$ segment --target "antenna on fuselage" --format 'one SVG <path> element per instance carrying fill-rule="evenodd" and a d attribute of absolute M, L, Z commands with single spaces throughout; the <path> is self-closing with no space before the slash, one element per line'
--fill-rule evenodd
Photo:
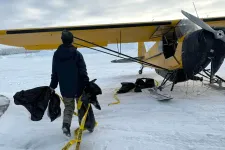
<path fill-rule="evenodd" d="M 195 9 L 197 17 L 199 18 L 196 7 L 195 6 L 194 2 L 193 1 L 193 5 Z"/>

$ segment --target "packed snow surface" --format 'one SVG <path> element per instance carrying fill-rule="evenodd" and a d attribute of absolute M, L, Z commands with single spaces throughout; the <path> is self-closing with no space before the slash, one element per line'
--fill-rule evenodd
<path fill-rule="evenodd" d="M 170 92 L 170 86 L 163 90 L 163 93 L 173 97 L 173 99 L 167 102 L 161 102 L 156 100 L 145 90 L 140 93 L 131 92 L 117 95 L 121 102 L 120 104 L 108 106 L 109 103 L 116 101 L 113 96 L 115 89 L 120 88 L 122 82 L 135 82 L 137 78 L 144 77 L 154 78 L 160 83 L 163 79 L 154 72 L 155 69 L 145 68 L 142 75 L 137 74 L 140 67 L 138 63 L 114 64 L 110 61 L 117 58 L 85 49 L 81 49 L 87 65 L 88 72 L 90 79 L 97 79 L 96 83 L 102 88 L 103 94 L 98 97 L 102 110 L 97 110 L 93 107 L 98 125 L 93 133 L 84 132 L 80 150 L 225 150 L 225 92 L 222 90 L 216 90 L 207 86 L 200 82 L 196 82 L 190 81 L 177 84 L 172 92 Z M 13 96 L 17 91 L 25 90 L 39 86 L 49 85 L 51 74 L 51 66 L 53 51 L 42 51 L 37 53 L 9 55 L 0 57 L 0 94 L 7 96 L 11 101 L 7 111 L 0 117 L 0 150 L 61 150 L 69 140 L 62 134 L 62 116 L 53 122 L 51 122 L 46 113 L 41 121 L 35 122 L 31 121 L 29 112 L 22 106 L 18 106 L 14 104 Z M 130 48 L 126 48 L 125 53 L 133 56 L 137 56 L 136 46 Z M 71 129 L 72 131 L 78 127 L 78 121 L 76 116 L 74 116 Z M 223 65 L 218 73 L 221 77 L 225 77 L 225 66 Z M 55 91 L 60 94 L 58 87 Z M 62 112 L 65 107 L 61 104 Z"/>

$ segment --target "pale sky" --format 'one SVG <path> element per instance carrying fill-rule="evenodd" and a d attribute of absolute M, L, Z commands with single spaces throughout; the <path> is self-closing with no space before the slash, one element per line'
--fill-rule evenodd
<path fill-rule="evenodd" d="M 167 20 L 171 19 L 184 18 L 180 11 L 183 9 L 188 12 L 196 16 L 195 10 L 193 5 L 193 1 L 194 1 L 198 12 L 199 17 L 206 17 L 208 14 L 208 17 L 219 16 L 225 16 L 225 0 L 159 0 L 0 0 L 0 17 L 1 21 L 0 25 L 0 29 L 20 28 L 35 27 L 57 26 L 62 25 L 64 26 L 71 25 L 104 24 L 112 23 L 152 21 L 154 18 L 154 21 L 162 20 L 167 19 Z"/>
<path fill-rule="evenodd" d="M 165 20 L 185 18 L 181 13 L 181 9 L 182 9 L 196 16 L 196 13 L 193 4 L 194 1 L 199 17 L 207 17 L 225 16 L 225 0 L 156 0 L 0 0 L 0 29 L 25 28 L 31 28 L 53 26 L 64 26 L 96 24 L 124 23 L 127 22 L 141 22 Z"/>

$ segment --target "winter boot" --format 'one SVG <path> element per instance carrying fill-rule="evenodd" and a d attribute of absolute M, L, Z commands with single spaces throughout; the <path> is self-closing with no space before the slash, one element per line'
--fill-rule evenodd
<path fill-rule="evenodd" d="M 62 129 L 64 134 L 69 137 L 71 137 L 70 129 L 70 125 L 67 123 L 63 123 Z"/>

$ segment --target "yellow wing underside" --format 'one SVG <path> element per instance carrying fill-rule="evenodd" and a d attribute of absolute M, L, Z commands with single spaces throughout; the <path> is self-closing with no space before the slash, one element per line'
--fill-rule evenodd
<path fill-rule="evenodd" d="M 111 24 L 99 25 L 77 26 L 56 27 L 40 28 L 14 29 L 6 30 L 0 30 L 0 43 L 5 45 L 23 47 L 28 50 L 56 49 L 61 43 L 61 32 L 64 28 L 70 31 L 77 37 L 83 39 L 87 41 L 93 42 L 101 46 L 107 46 L 108 44 L 121 43 L 145 42 L 152 41 L 160 41 L 163 34 L 174 28 L 180 20 L 167 20 L 169 21 L 153 22 L 130 23 L 122 24 Z M 205 22 L 212 26 L 224 26 L 225 22 L 225 18 L 208 18 L 204 20 Z M 87 43 L 79 40 L 75 40 L 75 43 L 90 47 L 95 47 Z M 75 45 L 78 47 L 83 47 L 79 46 Z"/>
<path fill-rule="evenodd" d="M 13 46 L 24 47 L 29 50 L 50 49 L 54 49 L 58 47 L 61 42 L 61 32 L 64 28 L 70 31 L 75 35 L 73 36 L 92 42 L 101 46 L 107 46 L 108 44 L 121 43 L 143 42 L 146 41 L 155 41 L 160 40 L 160 37 L 150 39 L 157 27 L 154 23 L 137 23 L 135 24 L 123 24 L 109 25 L 87 26 L 67 27 L 53 28 L 49 28 L 29 29 L 0 31 L 0 44 L 10 45 Z M 94 46 L 79 40 L 75 40 L 74 42 L 85 46 L 91 47 Z M 170 26 L 170 22 L 160 22 L 160 25 L 164 27 Z M 81 47 L 80 45 L 76 47 Z"/>

